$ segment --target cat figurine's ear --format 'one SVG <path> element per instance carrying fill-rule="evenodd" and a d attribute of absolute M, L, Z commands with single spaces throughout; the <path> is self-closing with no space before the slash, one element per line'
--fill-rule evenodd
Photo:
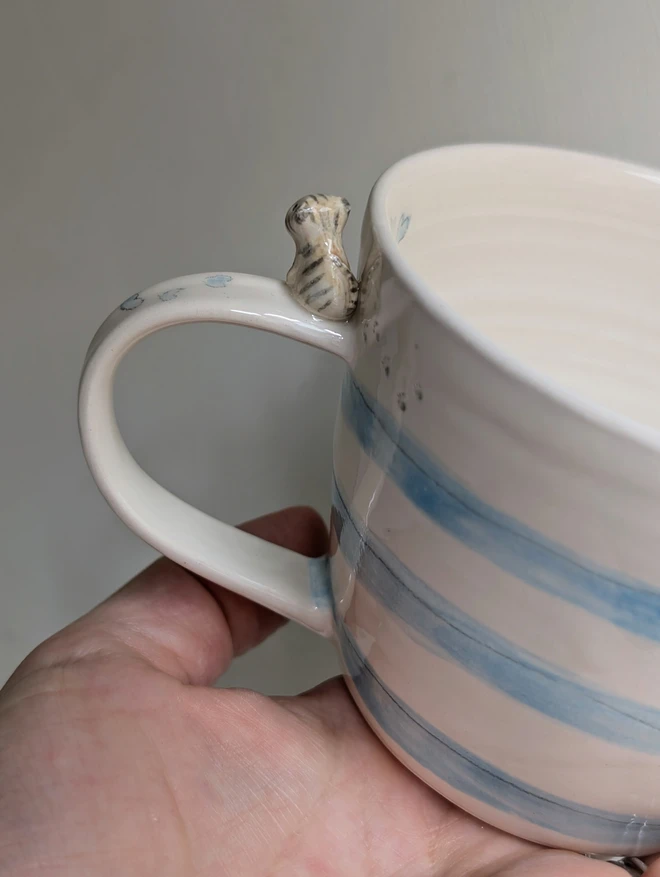
<path fill-rule="evenodd" d="M 286 214 L 286 226 L 295 243 L 296 251 L 294 261 L 287 275 L 286 281 L 295 299 L 310 312 L 329 320 L 347 321 L 356 309 L 359 292 L 359 284 L 350 269 L 342 241 L 342 232 L 350 212 L 350 205 L 344 197 L 319 195 L 310 195 L 295 202 Z"/>

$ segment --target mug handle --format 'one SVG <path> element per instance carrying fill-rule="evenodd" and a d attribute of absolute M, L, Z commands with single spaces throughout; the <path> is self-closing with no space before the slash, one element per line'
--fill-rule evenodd
<path fill-rule="evenodd" d="M 79 393 L 79 425 L 85 457 L 102 494 L 120 518 L 146 542 L 183 567 L 329 637 L 333 619 L 326 595 L 326 561 L 312 560 L 239 531 L 179 499 L 150 477 L 134 460 L 124 442 L 115 417 L 113 391 L 115 373 L 120 360 L 141 339 L 161 329 L 184 323 L 213 321 L 251 327 L 291 338 L 335 354 L 350 364 L 353 356 L 355 330 L 351 324 L 337 324 L 312 315 L 295 302 L 284 282 L 242 274 L 198 274 L 165 281 L 129 298 L 107 318 L 92 340 L 83 369 Z"/>

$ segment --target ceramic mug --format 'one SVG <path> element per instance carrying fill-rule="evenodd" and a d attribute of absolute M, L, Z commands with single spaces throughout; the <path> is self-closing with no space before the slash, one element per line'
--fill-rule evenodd
<path fill-rule="evenodd" d="M 344 200 L 315 195 L 295 203 L 286 220 L 298 248 L 287 282 L 229 273 L 208 273 L 168 280 L 126 300 L 105 322 L 91 343 L 80 387 L 80 427 L 86 457 L 99 487 L 118 515 L 142 538 L 179 564 L 336 640 L 351 693 L 370 726 L 399 760 L 441 794 L 487 823 L 539 843 L 593 853 L 640 855 L 660 850 L 660 366 L 660 173 L 608 159 L 536 147 L 475 145 L 438 149 L 401 161 L 383 175 L 373 190 L 364 222 L 359 287 L 346 262 L 340 235 L 349 210 Z M 336 354 L 347 366 L 335 436 L 330 559 L 312 561 L 233 529 L 171 495 L 138 466 L 122 441 L 113 412 L 113 375 L 121 358 L 138 340 L 166 326 L 201 321 L 232 323 L 274 332 Z"/>

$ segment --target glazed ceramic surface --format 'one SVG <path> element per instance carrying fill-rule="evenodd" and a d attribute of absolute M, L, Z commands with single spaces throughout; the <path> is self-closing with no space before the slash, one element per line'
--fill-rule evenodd
<path fill-rule="evenodd" d="M 353 697 L 374 731 L 402 762 L 441 794 L 488 823 L 537 842 L 595 853 L 640 855 L 660 850 L 660 684 L 660 343 L 660 173 L 592 156 L 529 147 L 469 146 L 432 151 L 400 162 L 376 183 L 364 221 L 358 304 L 350 322 L 329 321 L 315 312 L 308 281 L 340 271 L 339 298 L 331 302 L 326 289 L 317 299 L 337 318 L 352 313 L 351 273 L 346 265 L 320 263 L 305 247 L 313 242 L 331 259 L 337 228 L 318 238 L 318 201 L 297 202 L 313 212 L 292 229 L 298 247 L 289 283 L 235 274 L 213 273 L 177 278 L 128 298 L 102 326 L 91 345 L 81 383 L 80 420 L 84 450 L 99 487 L 118 514 L 145 540 L 186 567 L 336 639 Z M 167 325 L 202 320 L 229 322 L 277 332 L 335 353 L 348 363 L 336 427 L 330 558 L 312 562 L 224 525 L 172 496 L 136 465 L 120 437 L 112 408 L 112 380 L 118 361 L 139 339 Z M 315 236 L 301 228 L 311 216 Z"/>

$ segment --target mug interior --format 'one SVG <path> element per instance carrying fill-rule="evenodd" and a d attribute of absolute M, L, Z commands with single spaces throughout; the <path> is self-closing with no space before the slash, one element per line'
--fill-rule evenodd
<path fill-rule="evenodd" d="M 392 168 L 376 187 L 374 214 L 386 250 L 396 250 L 393 261 L 403 260 L 433 310 L 455 314 L 481 338 L 486 339 L 526 368 L 581 397 L 656 430 L 660 430 L 660 172 L 601 157 L 538 147 L 473 145 L 440 149 L 407 159 Z"/>

